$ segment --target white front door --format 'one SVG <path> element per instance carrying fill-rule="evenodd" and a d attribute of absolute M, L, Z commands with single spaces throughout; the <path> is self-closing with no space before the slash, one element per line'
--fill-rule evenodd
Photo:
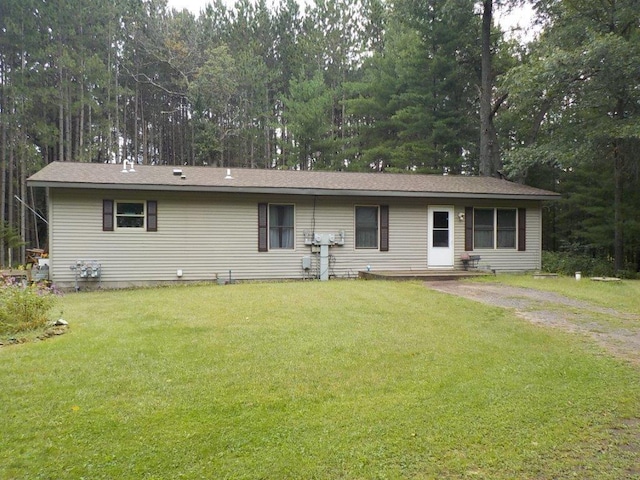
<path fill-rule="evenodd" d="M 454 264 L 454 234 L 453 230 L 454 226 L 454 208 L 451 206 L 428 206 L 428 268 L 453 268 Z"/>

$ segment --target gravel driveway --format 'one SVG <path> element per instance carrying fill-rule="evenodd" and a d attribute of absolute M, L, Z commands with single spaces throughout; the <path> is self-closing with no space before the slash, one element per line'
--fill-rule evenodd
<path fill-rule="evenodd" d="M 496 283 L 469 283 L 458 281 L 429 281 L 424 284 L 429 288 L 442 292 L 455 295 L 494 306 L 513 309 L 518 316 L 533 323 L 561 329 L 568 332 L 587 335 L 612 354 L 640 367 L 640 315 L 633 315 L 602 307 L 587 302 L 569 298 L 555 293 L 526 288 L 509 286 Z"/>

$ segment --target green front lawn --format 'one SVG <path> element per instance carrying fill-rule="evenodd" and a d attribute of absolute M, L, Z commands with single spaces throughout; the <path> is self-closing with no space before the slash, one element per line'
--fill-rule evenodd
<path fill-rule="evenodd" d="M 588 478 L 609 479 L 634 478 L 638 452 L 638 412 L 640 408 L 640 376 L 637 370 L 608 357 L 583 339 L 529 325 L 508 312 L 430 291 L 419 283 L 335 281 L 267 284 L 210 285 L 139 290 L 69 294 L 58 303 L 71 327 L 68 334 L 41 342 L 0 348 L 0 400 L 2 407 L 0 434 L 0 478 L 95 479 L 142 478 L 317 479 L 450 478 L 505 479 Z"/>

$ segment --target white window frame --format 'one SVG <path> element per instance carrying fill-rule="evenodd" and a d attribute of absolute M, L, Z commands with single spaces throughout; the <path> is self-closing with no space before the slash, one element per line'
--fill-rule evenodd
<path fill-rule="evenodd" d="M 146 231 L 147 215 L 147 200 L 114 200 L 114 230 L 127 231 Z M 141 204 L 143 208 L 142 210 L 142 214 L 118 214 L 118 206 L 123 204 Z M 119 226 L 118 218 L 126 218 L 128 217 L 131 218 L 142 218 L 142 225 L 133 227 Z"/>

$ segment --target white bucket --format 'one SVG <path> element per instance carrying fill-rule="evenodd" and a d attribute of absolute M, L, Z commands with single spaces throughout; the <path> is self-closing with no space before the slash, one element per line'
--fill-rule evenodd
<path fill-rule="evenodd" d="M 579 281 L 580 279 L 581 281 L 581 272 L 579 271 L 577 272 L 575 272 L 575 279 Z"/>

